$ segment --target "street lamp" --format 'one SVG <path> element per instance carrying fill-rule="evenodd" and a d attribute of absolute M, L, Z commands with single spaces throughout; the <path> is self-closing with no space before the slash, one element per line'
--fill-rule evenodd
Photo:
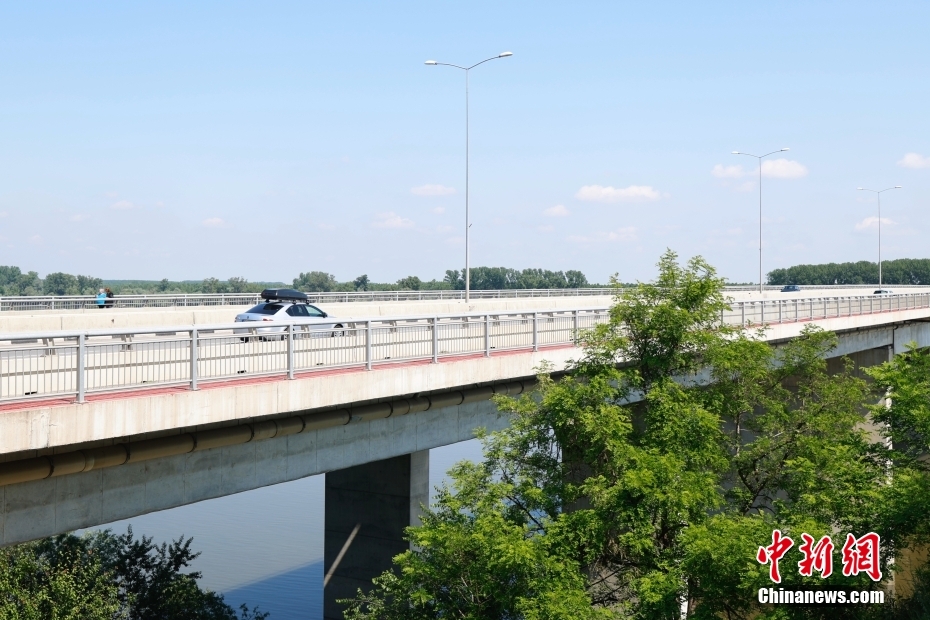
<path fill-rule="evenodd" d="M 469 71 L 474 68 L 489 61 L 501 58 L 512 56 L 512 52 L 507 51 L 495 56 L 487 59 L 467 67 L 459 66 L 454 64 L 438 62 L 433 60 L 429 60 L 425 62 L 426 65 L 435 66 L 447 66 L 459 69 L 465 71 L 465 93 L 466 113 L 465 117 L 466 133 L 465 187 L 465 300 L 467 303 L 470 299 L 470 275 L 469 252 L 469 231 L 470 227 L 469 210 L 469 129 L 468 106 L 468 91 Z"/>
<path fill-rule="evenodd" d="M 776 153 L 788 151 L 790 148 L 784 148 L 759 156 L 734 150 L 731 154 L 751 156 L 759 160 L 759 287 L 760 295 L 763 291 L 762 249 L 762 159 L 768 156 Z"/>
<path fill-rule="evenodd" d="M 880 196 L 883 192 L 901 188 L 903 186 L 895 186 L 881 190 L 875 190 L 859 187 L 858 186 L 857 191 L 869 191 L 874 193 L 877 195 L 878 203 L 878 256 L 879 282 L 879 288 L 881 288 L 882 282 L 882 270 L 881 247 L 881 207 Z"/>

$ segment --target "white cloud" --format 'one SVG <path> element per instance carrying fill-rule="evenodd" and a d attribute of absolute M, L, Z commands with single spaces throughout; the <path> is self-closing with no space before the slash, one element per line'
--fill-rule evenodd
<path fill-rule="evenodd" d="M 4 211 L 0 211 L 0 218 L 4 218 L 8 216 L 8 212 Z"/>
<path fill-rule="evenodd" d="M 214 218 L 209 218 L 202 221 L 202 225 L 206 227 L 213 228 L 220 228 L 226 226 L 226 222 L 222 219 L 218 217 L 212 217 Z"/>
<path fill-rule="evenodd" d="M 443 196 L 452 194 L 457 191 L 453 188 L 438 184 L 429 184 L 411 188 L 411 193 L 415 195 L 424 196 Z"/>
<path fill-rule="evenodd" d="M 159 208 L 161 208 L 165 206 L 165 203 L 162 201 L 156 201 L 155 206 Z"/>
<path fill-rule="evenodd" d="M 762 163 L 762 175 L 769 178 L 781 178 L 785 179 L 800 178 L 808 175 L 808 169 L 803 165 L 796 161 L 781 158 L 773 160 L 767 160 Z"/>
<path fill-rule="evenodd" d="M 89 219 L 90 216 L 86 214 L 75 214 L 68 219 L 73 222 L 78 222 L 83 221 Z"/>
<path fill-rule="evenodd" d="M 135 205 L 131 202 L 127 200 L 121 200 L 116 202 L 111 205 L 111 209 L 120 210 L 129 210 L 135 208 Z"/>
<path fill-rule="evenodd" d="M 436 207 L 431 210 L 431 211 L 436 214 L 442 214 L 446 211 L 445 207 Z"/>
<path fill-rule="evenodd" d="M 636 240 L 637 227 L 622 227 L 613 231 L 596 233 L 590 236 L 574 235 L 569 235 L 568 240 L 573 242 L 582 243 L 610 242 L 625 241 L 631 241 Z"/>
<path fill-rule="evenodd" d="M 733 165 L 725 166 L 721 164 L 716 164 L 710 173 L 715 177 L 720 178 L 731 178 L 736 179 L 744 177 L 747 173 L 741 165 Z"/>
<path fill-rule="evenodd" d="M 43 242 L 43 238 L 39 235 L 34 235 L 30 237 L 29 236 L 29 241 L 35 244 L 40 244 Z"/>
<path fill-rule="evenodd" d="M 634 185 L 624 188 L 615 188 L 611 186 L 590 185 L 584 186 L 576 193 L 576 198 L 583 201 L 588 201 L 610 203 L 617 202 L 650 201 L 658 200 L 660 196 L 659 192 L 650 186 L 638 186 Z"/>
<path fill-rule="evenodd" d="M 570 211 L 563 205 L 556 205 L 546 209 L 543 212 L 544 215 L 550 217 L 565 217 L 569 215 Z"/>
<path fill-rule="evenodd" d="M 327 223 L 318 223 L 317 227 L 322 230 L 333 230 L 337 227 L 335 225 Z"/>
<path fill-rule="evenodd" d="M 118 197 L 118 193 L 114 191 L 109 191 L 111 192 L 106 192 L 104 195 L 108 198 L 114 199 Z"/>
<path fill-rule="evenodd" d="M 449 232 L 453 230 L 452 226 L 445 225 L 441 225 L 436 227 L 436 231 L 439 233 L 445 233 Z"/>
<path fill-rule="evenodd" d="M 541 232 L 553 232 L 556 228 L 552 225 L 541 225 L 536 228 Z"/>
<path fill-rule="evenodd" d="M 904 155 L 904 157 L 896 163 L 902 167 L 915 169 L 930 168 L 930 157 L 925 157 L 917 153 L 912 152 Z"/>
<path fill-rule="evenodd" d="M 384 212 L 376 215 L 376 220 L 372 224 L 373 227 L 382 228 L 397 229 L 412 228 L 415 223 L 411 220 L 403 217 L 393 212 Z"/>
<path fill-rule="evenodd" d="M 869 229 L 878 229 L 879 218 L 875 216 L 870 216 L 855 225 L 855 229 L 858 231 Z M 881 218 L 881 224 L 884 226 L 889 226 L 897 223 L 888 218 Z"/>

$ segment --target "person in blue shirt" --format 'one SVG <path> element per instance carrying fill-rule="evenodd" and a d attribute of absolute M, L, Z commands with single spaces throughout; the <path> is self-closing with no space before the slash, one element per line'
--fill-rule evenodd
<path fill-rule="evenodd" d="M 105 307 L 107 296 L 105 290 L 100 287 L 99 292 L 96 296 L 96 304 L 99 310 Z"/>

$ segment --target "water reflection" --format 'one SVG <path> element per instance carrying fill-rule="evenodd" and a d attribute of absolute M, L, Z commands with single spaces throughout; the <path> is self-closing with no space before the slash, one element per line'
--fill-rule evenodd
<path fill-rule="evenodd" d="M 182 535 L 194 538 L 194 547 L 202 553 L 192 566 L 203 574 L 201 586 L 222 593 L 234 608 L 243 603 L 271 612 L 270 620 L 316 620 L 322 617 L 324 477 L 320 475 L 138 517 L 101 526 L 122 533 L 130 523 L 138 535 L 152 536 L 157 542 L 175 539 Z M 442 483 L 449 468 L 462 459 L 479 460 L 481 447 L 477 439 L 432 450 L 430 454 L 430 484 L 432 489 Z"/>

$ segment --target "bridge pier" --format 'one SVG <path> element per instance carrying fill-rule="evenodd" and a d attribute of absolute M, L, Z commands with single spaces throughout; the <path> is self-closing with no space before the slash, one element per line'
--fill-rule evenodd
<path fill-rule="evenodd" d="M 343 606 L 335 601 L 354 596 L 359 588 L 366 590 L 370 588 L 372 579 L 391 567 L 393 557 L 407 549 L 409 545 L 403 538 L 404 527 L 419 523 L 420 506 L 429 503 L 429 450 L 421 451 L 325 473 L 324 569 L 327 579 L 324 588 L 324 619 L 329 620 L 343 620 Z"/>

